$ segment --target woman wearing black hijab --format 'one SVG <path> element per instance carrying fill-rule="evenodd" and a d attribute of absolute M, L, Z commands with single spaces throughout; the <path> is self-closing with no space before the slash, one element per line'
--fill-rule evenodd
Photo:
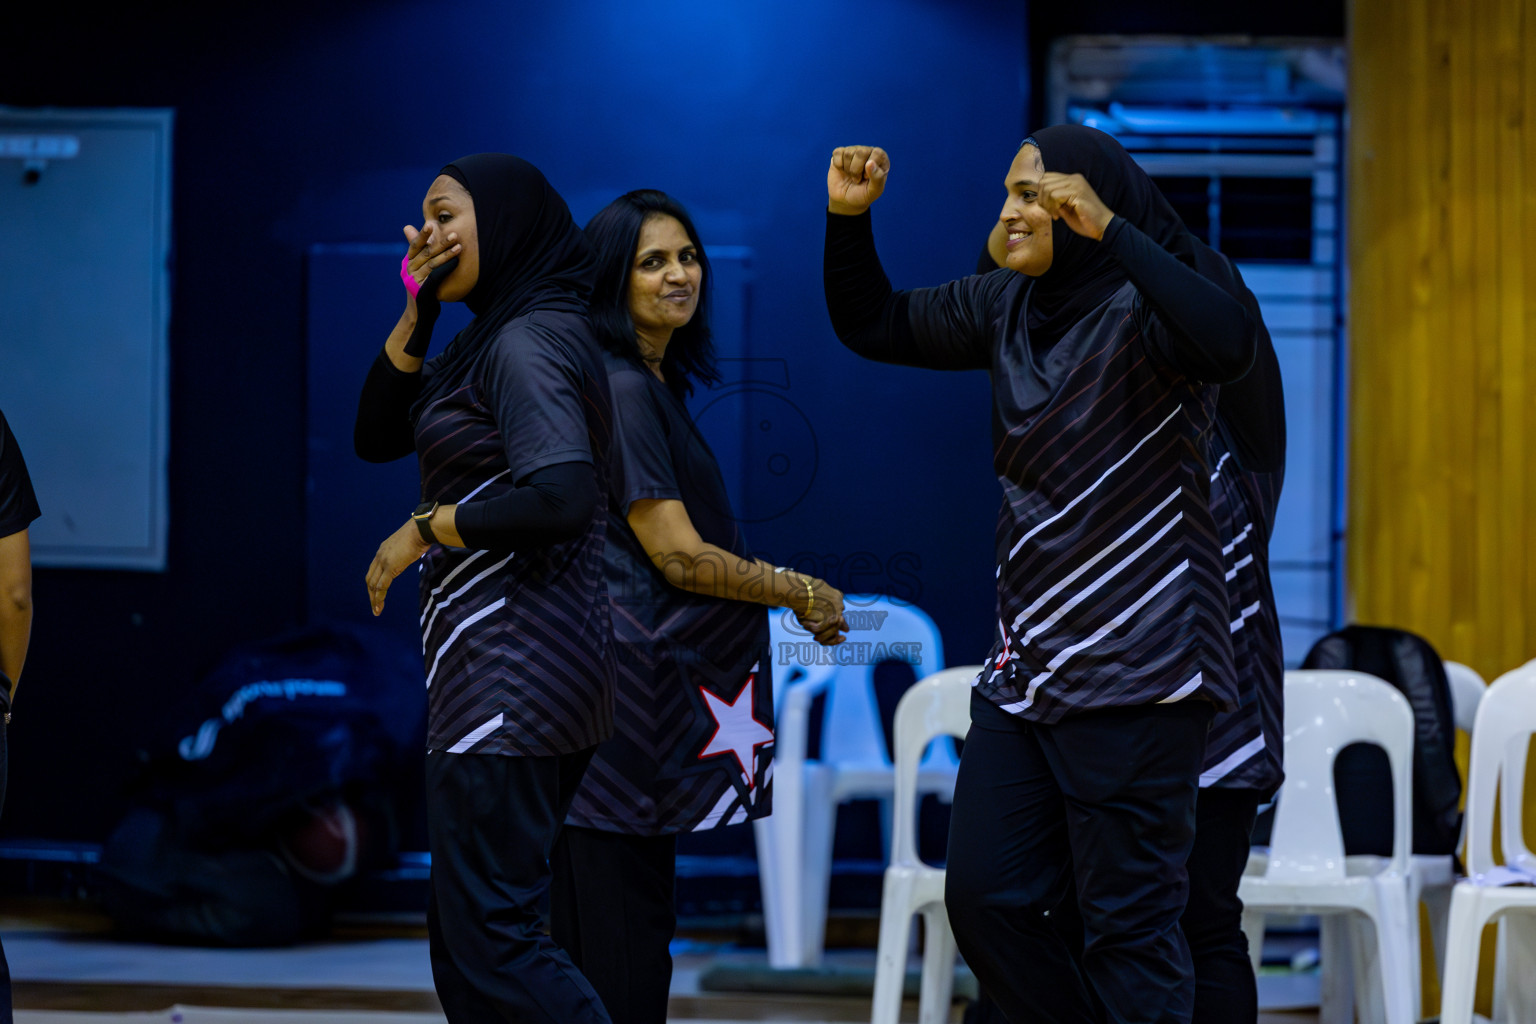
<path fill-rule="evenodd" d="M 1211 716 L 1236 704 L 1222 552 L 1210 511 L 1210 434 L 1218 385 L 1243 377 L 1255 357 L 1254 327 L 1242 303 L 1177 259 L 1183 227 L 1151 182 L 1112 138 L 1089 129 L 1067 126 L 1045 129 L 1022 145 L 1007 173 L 1007 270 L 894 294 L 875 254 L 868 207 L 882 192 L 890 163 L 882 150 L 848 146 L 832 154 L 825 268 L 828 309 L 842 343 L 871 359 L 937 369 L 988 370 L 993 382 L 994 467 L 1005 494 L 997 531 L 998 634 L 972 693 L 972 729 L 963 752 L 951 824 L 946 903 L 960 948 L 981 982 L 1012 1019 L 1071 1023 L 1102 1018 L 1112 1022 L 1188 1022 L 1194 982 L 1178 919 L 1184 907 L 1197 785 Z M 1074 884 L 1083 919 L 1083 950 L 1079 958 L 1049 919 Z"/>
<path fill-rule="evenodd" d="M 416 452 L 422 475 L 422 504 L 381 546 L 366 576 L 373 611 L 379 614 L 392 579 L 421 559 L 420 601 L 428 699 L 427 807 L 432 866 L 429 930 L 435 985 L 449 1021 L 609 1022 L 593 988 L 545 931 L 540 903 L 549 886 L 550 850 L 593 750 L 611 734 L 614 667 L 603 563 L 610 413 L 606 379 L 585 312 L 592 265 L 589 247 L 561 198 L 533 165 L 505 154 L 477 154 L 447 165 L 426 193 L 423 231 L 405 230 L 411 246 L 402 267 L 408 295 L 406 311 L 368 374 L 359 407 L 354 443 L 360 457 L 378 463 Z M 422 365 L 441 301 L 465 301 L 476 317 L 440 354 Z"/>
<path fill-rule="evenodd" d="M 1203 276 L 1243 303 L 1257 329 L 1255 365 L 1242 380 L 1220 387 L 1210 444 L 1211 510 L 1223 548 L 1239 707 L 1216 715 L 1209 734 L 1196 809 L 1196 835 L 1188 861 L 1189 899 L 1180 920 L 1196 976 L 1192 1024 L 1253 1024 L 1257 1019 L 1257 994 L 1237 890 L 1246 867 L 1258 806 L 1271 798 L 1283 779 L 1283 646 L 1269 563 L 1269 548 L 1283 481 L 1286 440 L 1283 388 L 1278 359 L 1256 299 L 1233 262 L 1192 235 L 1162 243 Z M 977 269 L 984 274 L 1006 265 L 1006 229 L 996 225 Z M 1053 916 L 1076 948 L 1081 949 L 1081 925 L 1075 899 L 1064 901 Z M 975 1013 L 977 1022 L 989 1020 L 984 994 Z"/>

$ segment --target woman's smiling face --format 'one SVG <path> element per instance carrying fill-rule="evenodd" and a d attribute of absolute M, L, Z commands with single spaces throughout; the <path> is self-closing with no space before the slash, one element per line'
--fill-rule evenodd
<path fill-rule="evenodd" d="M 1039 204 L 1038 191 L 1044 169 L 1040 151 L 1035 145 L 1025 145 L 1019 150 L 1010 166 L 1005 182 L 1008 195 L 999 217 L 1007 233 L 1006 243 L 1007 249 L 1006 266 L 1020 273 L 1037 277 L 1049 271 L 1053 261 L 1053 220 Z"/>
<path fill-rule="evenodd" d="M 642 224 L 630 274 L 628 300 L 631 317 L 638 334 L 665 337 L 689 322 L 697 308 L 703 273 L 696 245 L 676 218 L 665 214 L 658 214 L 647 218 Z"/>

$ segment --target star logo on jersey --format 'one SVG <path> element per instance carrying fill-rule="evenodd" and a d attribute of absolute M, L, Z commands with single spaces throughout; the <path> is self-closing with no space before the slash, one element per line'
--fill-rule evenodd
<path fill-rule="evenodd" d="M 699 687 L 706 705 L 716 722 L 716 731 L 699 755 L 699 760 L 728 754 L 735 756 L 749 790 L 755 786 L 752 770 L 756 748 L 774 742 L 773 732 L 753 717 L 757 664 L 754 664 L 742 689 L 735 700 L 728 703 L 705 688 Z"/>
<path fill-rule="evenodd" d="M 994 669 L 1001 670 L 1004 666 L 1013 656 L 1007 632 L 1000 618 L 998 623 L 1002 640 L 1002 650 L 995 660 Z"/>

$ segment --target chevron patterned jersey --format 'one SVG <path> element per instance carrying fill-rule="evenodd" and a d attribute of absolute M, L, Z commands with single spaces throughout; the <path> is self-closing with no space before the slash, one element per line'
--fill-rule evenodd
<path fill-rule="evenodd" d="M 614 736 L 600 747 L 586 773 L 567 820 L 577 826 L 646 835 L 705 829 L 747 821 L 769 812 L 773 748 L 773 700 L 766 611 L 761 604 L 698 595 L 670 586 L 625 520 L 631 503 L 641 499 L 680 500 L 701 538 L 741 560 L 752 558 L 731 508 L 718 463 L 682 403 L 654 374 L 612 354 L 607 365 L 614 410 L 612 492 L 605 559 L 618 667 Z"/>
<path fill-rule="evenodd" d="M 420 606 L 428 701 L 428 749 L 456 753 L 552 756 L 590 748 L 611 735 L 614 665 L 603 569 L 608 450 L 612 424 L 605 377 L 585 317 L 571 312 L 540 310 L 509 323 L 457 386 L 423 409 L 415 429 L 424 500 L 457 503 L 496 497 L 539 468 L 562 463 L 590 463 L 598 482 L 599 504 L 586 531 L 572 540 L 515 551 L 431 547 L 421 561 Z"/>

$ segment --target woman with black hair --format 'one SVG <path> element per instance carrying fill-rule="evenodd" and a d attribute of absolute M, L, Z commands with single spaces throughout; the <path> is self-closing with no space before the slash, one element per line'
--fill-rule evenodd
<path fill-rule="evenodd" d="M 416 452 L 422 474 L 421 505 L 380 547 L 365 577 L 374 614 L 381 612 L 391 581 L 420 559 L 420 604 L 428 702 L 427 809 L 432 869 L 428 924 L 435 987 L 449 1021 L 605 1024 L 610 1020 L 592 986 L 543 928 L 551 848 L 594 748 L 612 733 L 614 666 L 603 564 L 611 420 L 605 371 L 585 311 L 592 278 L 591 250 L 560 196 L 533 165 L 504 154 L 477 154 L 445 166 L 425 195 L 423 230 L 404 229 L 410 245 L 401 269 L 407 308 L 367 376 L 358 410 L 354 444 L 361 458 L 380 463 Z M 439 355 L 423 363 L 442 301 L 464 301 L 476 316 Z"/>
<path fill-rule="evenodd" d="M 1113 139 L 1092 129 L 1058 125 L 1025 140 L 1006 172 L 1006 269 L 910 292 L 893 292 L 876 256 L 868 208 L 883 190 L 890 164 L 884 151 L 867 146 L 837 149 L 829 166 L 825 283 L 832 323 L 844 345 L 869 359 L 937 369 L 990 371 L 993 384 L 994 466 L 1005 495 L 997 526 L 997 639 L 972 693 L 972 723 L 957 778 L 946 879 L 946 905 L 961 953 L 1011 1020 L 1188 1023 L 1193 999 L 1189 951 L 1178 924 L 1186 898 L 1196 794 L 1211 717 L 1237 703 L 1222 551 L 1210 510 L 1210 446 L 1217 386 L 1244 377 L 1255 357 L 1255 329 L 1242 303 L 1178 258 L 1189 233 L 1146 175 Z M 1084 922 L 1081 956 L 1053 924 L 1052 911 L 1075 895 Z"/>
<path fill-rule="evenodd" d="M 844 630 L 841 592 L 820 579 L 776 568 L 752 556 L 731 509 L 719 466 L 683 403 L 695 384 L 718 381 L 707 321 L 708 261 L 692 221 L 679 202 L 656 190 L 638 190 L 622 196 L 596 215 L 585 228 L 597 261 L 591 317 L 604 352 L 615 417 L 606 565 L 619 670 L 614 736 L 597 749 L 556 846 L 551 914 L 553 935 L 578 963 L 618 1024 L 663 1024 L 667 1014 L 677 834 L 749 822 L 769 812 L 773 731 L 772 665 L 765 608 L 786 608 L 823 644 L 839 643 Z"/>

